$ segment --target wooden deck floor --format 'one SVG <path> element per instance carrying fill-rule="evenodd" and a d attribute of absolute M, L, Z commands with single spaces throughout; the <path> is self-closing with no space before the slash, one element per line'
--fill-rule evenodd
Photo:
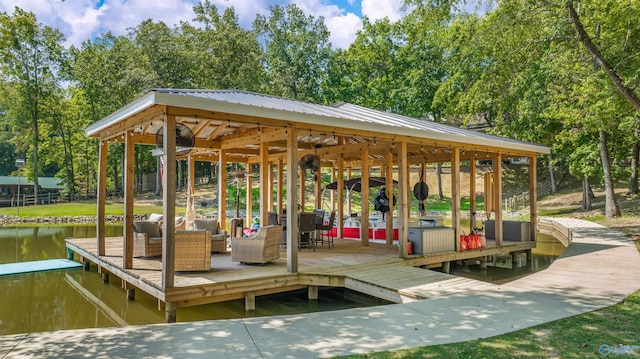
<path fill-rule="evenodd" d="M 334 248 L 330 249 L 320 245 L 315 252 L 309 249 L 299 252 L 298 273 L 286 273 L 286 252 L 282 250 L 280 259 L 265 265 L 249 265 L 231 262 L 229 254 L 212 254 L 212 270 L 205 272 L 178 272 L 175 277 L 175 287 L 163 290 L 161 286 L 161 258 L 134 258 L 133 268 L 127 269 L 122 268 L 122 237 L 106 238 L 106 255 L 97 257 L 96 238 L 81 238 L 67 239 L 67 247 L 85 260 L 95 263 L 99 271 L 111 273 L 121 279 L 124 288 L 137 288 L 157 298 L 160 304 L 167 302 L 175 302 L 178 308 L 243 298 L 249 293 L 256 296 L 304 288 L 310 286 L 335 286 L 348 288 L 397 303 L 417 300 L 484 288 L 486 283 L 408 265 L 411 260 L 404 260 L 398 257 L 398 246 L 373 243 L 363 247 L 359 241 L 336 239 Z"/>

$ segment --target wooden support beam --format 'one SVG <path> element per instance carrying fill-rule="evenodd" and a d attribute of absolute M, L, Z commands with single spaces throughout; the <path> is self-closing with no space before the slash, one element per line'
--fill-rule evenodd
<path fill-rule="evenodd" d="M 361 241 L 363 246 L 369 246 L 369 188 L 370 188 L 368 179 L 370 175 L 369 160 L 369 153 L 368 148 L 362 152 L 361 169 L 361 207 L 362 211 L 361 216 L 362 216 L 361 231 Z"/>
<path fill-rule="evenodd" d="M 502 156 L 498 153 L 494 158 L 493 164 L 494 168 L 494 196 L 495 219 L 495 236 L 496 246 L 502 246 L 503 240 L 502 210 Z"/>
<path fill-rule="evenodd" d="M 135 288 L 126 288 L 126 299 L 129 301 L 134 301 L 135 299 Z"/>
<path fill-rule="evenodd" d="M 226 158 L 226 151 L 221 149 L 219 153 L 218 164 L 218 186 L 217 192 L 218 206 L 218 210 L 219 222 L 222 229 L 233 230 L 235 229 L 227 229 L 226 227 L 227 218 L 226 217 L 226 199 L 227 195 L 226 186 L 227 177 Z"/>
<path fill-rule="evenodd" d="M 256 307 L 256 299 L 255 292 L 251 291 L 245 293 L 245 310 L 248 311 L 255 311 Z"/>
<path fill-rule="evenodd" d="M 283 208 L 284 200 L 283 196 L 284 182 L 284 163 L 283 159 L 278 159 L 277 178 L 277 201 L 276 199 L 277 206 L 277 210 L 278 214 L 283 214 Z"/>
<path fill-rule="evenodd" d="M 425 181 L 426 177 L 426 164 L 423 160 L 420 163 L 420 173 L 419 180 L 421 181 Z M 419 212 L 421 217 L 422 216 L 426 216 L 426 200 L 421 200 L 423 201 L 420 201 L 419 207 L 421 207 Z"/>
<path fill-rule="evenodd" d="M 407 147 L 407 143 L 403 141 L 399 143 L 398 154 L 398 218 L 399 222 L 398 231 L 399 257 L 403 258 L 407 258 L 408 229 L 409 207 L 407 200 L 409 191 L 407 187 L 407 179 L 409 176 L 408 170 Z"/>
<path fill-rule="evenodd" d="M 530 231 L 531 240 L 537 241 L 537 178 L 537 159 L 535 155 L 529 156 L 529 192 L 530 222 Z"/>
<path fill-rule="evenodd" d="M 469 176 L 470 186 L 469 190 L 470 196 L 470 233 L 476 226 L 476 209 L 477 211 L 476 196 L 477 190 L 476 181 L 477 169 L 476 162 L 475 158 L 469 160 Z"/>
<path fill-rule="evenodd" d="M 100 141 L 98 159 L 97 189 L 96 216 L 96 227 L 98 256 L 105 256 L 105 232 L 106 234 L 105 226 L 106 204 L 107 167 L 108 145 L 107 141 Z"/>
<path fill-rule="evenodd" d="M 175 323 L 177 319 L 176 313 L 177 311 L 177 307 L 176 302 L 171 301 L 165 303 L 165 322 L 168 323 Z"/>
<path fill-rule="evenodd" d="M 268 195 L 267 210 L 268 212 L 272 212 L 274 207 L 274 200 L 273 196 L 275 180 L 274 175 L 274 166 L 273 162 L 269 159 L 268 166 Z"/>
<path fill-rule="evenodd" d="M 347 215 L 350 216 L 352 212 L 351 197 L 352 196 L 348 196 L 346 197 L 347 205 L 346 203 L 347 211 Z M 350 180 L 352 177 L 352 167 L 348 167 L 347 170 L 347 178 L 345 179 Z"/>
<path fill-rule="evenodd" d="M 453 147 L 451 155 L 451 198 L 452 226 L 454 230 L 454 236 L 456 243 L 456 250 L 460 250 L 459 245 L 459 236 L 462 234 L 460 216 L 461 218 L 460 202 L 461 198 L 460 177 L 460 151 L 458 147 Z"/>
<path fill-rule="evenodd" d="M 189 155 L 187 159 L 188 173 L 188 195 L 187 199 L 188 203 L 191 202 L 193 212 L 191 215 L 187 212 L 186 221 L 186 229 L 190 230 L 194 229 L 195 209 L 195 161 L 193 156 Z"/>
<path fill-rule="evenodd" d="M 308 286 L 308 299 L 311 300 L 318 300 L 319 296 L 319 287 L 316 285 L 312 285 Z"/>
<path fill-rule="evenodd" d="M 124 227 L 123 232 L 124 236 L 123 251 L 123 267 L 128 269 L 133 267 L 133 257 L 134 235 L 133 231 L 134 209 L 134 173 L 135 165 L 134 161 L 135 155 L 134 146 L 134 142 L 131 135 L 132 131 L 128 130 L 125 134 L 125 157 L 124 180 Z"/>
<path fill-rule="evenodd" d="M 336 220 L 338 225 L 337 232 L 337 238 L 343 238 L 344 230 L 344 217 L 345 215 L 344 210 L 345 206 L 344 175 L 344 161 L 342 156 L 340 155 L 338 159 L 337 170 L 337 213 Z"/>
<path fill-rule="evenodd" d="M 390 206 L 389 207 L 390 209 L 386 216 L 385 221 L 386 244 L 393 244 L 393 233 L 394 235 L 393 226 L 393 215 L 395 206 L 393 202 L 394 195 L 393 176 L 393 153 L 389 147 L 386 154 L 386 159 L 385 172 L 386 182 L 385 186 L 388 193 Z"/>
<path fill-rule="evenodd" d="M 298 218 L 297 214 L 298 202 L 296 194 L 298 182 L 297 173 L 297 146 L 298 142 L 296 129 L 290 128 L 287 134 L 287 140 L 288 144 L 287 151 L 287 209 L 287 226 L 286 230 L 287 242 L 287 273 L 297 273 L 298 269 Z"/>
<path fill-rule="evenodd" d="M 162 289 L 174 287 L 175 238 L 175 211 L 176 189 L 176 159 L 175 155 L 176 141 L 176 123 L 175 116 L 165 115 L 163 127 L 164 168 L 163 187 L 163 214 L 164 218 L 162 226 Z M 167 303 L 166 314 L 167 322 L 175 321 L 175 303 Z M 174 311 L 169 311 L 171 306 Z"/>
<path fill-rule="evenodd" d="M 305 189 L 306 179 L 305 172 L 306 171 L 301 168 L 297 169 L 297 165 L 288 165 L 288 169 L 291 168 L 292 170 L 296 170 L 296 168 L 299 172 L 298 181 L 299 179 L 298 188 L 299 192 L 298 194 L 298 198 L 300 211 L 305 211 L 305 205 L 306 207 L 305 198 Z"/>
<path fill-rule="evenodd" d="M 247 165 L 247 172 L 245 180 L 246 180 L 246 199 L 245 222 L 245 227 L 250 227 L 252 223 L 252 215 L 253 211 L 252 204 L 252 197 L 253 179 L 253 175 L 251 169 L 251 165 Z M 262 222 L 265 223 L 267 222 Z"/>
<path fill-rule="evenodd" d="M 269 148 L 267 142 L 261 142 L 260 145 L 260 216 L 260 222 L 263 226 L 267 225 L 268 221 L 269 204 L 272 200 L 272 192 L 270 192 L 271 185 L 270 184 L 270 177 L 271 167 L 269 161 Z"/>

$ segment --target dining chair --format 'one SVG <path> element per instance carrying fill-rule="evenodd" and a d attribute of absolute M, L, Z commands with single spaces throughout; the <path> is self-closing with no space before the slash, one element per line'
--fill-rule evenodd
<path fill-rule="evenodd" d="M 312 212 L 300 212 L 298 220 L 299 225 L 298 234 L 298 248 L 299 250 L 303 247 L 315 249 L 313 235 L 316 230 L 316 213 Z M 303 237 L 305 240 L 303 243 Z"/>

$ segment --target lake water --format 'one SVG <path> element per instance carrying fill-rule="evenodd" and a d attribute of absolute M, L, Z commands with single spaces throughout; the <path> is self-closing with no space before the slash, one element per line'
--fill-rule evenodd
<path fill-rule="evenodd" d="M 101 277 L 97 272 L 74 269 L 4 276 L 0 277 L 0 335 L 82 328 L 90 328 L 159 323 L 164 323 L 164 312 L 157 310 L 157 303 L 155 299 L 141 291 L 136 291 L 136 301 L 127 301 L 125 293 L 117 280 L 107 284 L 102 283 Z M 256 297 L 256 311 L 246 312 L 244 308 L 244 300 L 239 300 L 180 309 L 177 313 L 177 321 L 189 321 L 238 318 L 325 311 L 388 304 L 389 302 L 346 289 L 321 289 L 318 301 L 307 300 L 307 290 Z M 84 225 L 28 227 L 0 227 L 0 263 L 9 263 L 58 258 L 66 258 L 65 238 L 95 238 L 95 225 Z M 490 267 L 484 271 L 474 265 L 452 266 L 453 274 L 499 283 L 546 268 L 561 252 L 564 247 L 551 236 L 540 235 L 538 245 L 531 260 L 524 267 L 508 269 Z M 107 236 L 122 236 L 122 225 L 106 225 Z"/>
<path fill-rule="evenodd" d="M 0 335 L 69 329 L 164 323 L 164 312 L 157 310 L 157 300 L 142 291 L 136 291 L 136 301 L 127 301 L 125 292 L 116 280 L 108 284 L 102 283 L 101 277 L 92 265 L 92 271 L 85 271 L 81 268 L 4 276 L 0 277 Z M 388 304 L 389 302 L 345 289 L 321 289 L 317 302 L 308 300 L 306 290 L 256 297 L 256 311 L 245 312 L 243 299 L 188 308 L 180 308 L 177 313 L 177 321 L 189 321 L 238 318 L 323 311 Z M 74 225 L 69 226 L 19 227 L 0 227 L 0 263 L 9 263 L 58 258 L 66 258 L 65 238 L 95 238 L 95 225 Z M 106 236 L 122 236 L 122 225 L 106 225 Z"/>

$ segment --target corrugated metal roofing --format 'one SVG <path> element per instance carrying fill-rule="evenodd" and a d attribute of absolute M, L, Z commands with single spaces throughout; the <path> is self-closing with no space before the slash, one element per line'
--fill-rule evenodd
<path fill-rule="evenodd" d="M 88 136 L 154 104 L 213 110 L 304 123 L 320 124 L 348 129 L 379 131 L 383 133 L 412 137 L 416 139 L 424 138 L 458 142 L 464 144 L 480 144 L 541 153 L 549 153 L 549 149 L 544 146 L 468 130 L 431 121 L 409 117 L 346 103 L 340 103 L 333 106 L 326 106 L 262 94 L 238 90 L 198 90 L 176 89 L 152 89 L 148 94 L 108 117 L 90 126 L 86 130 Z"/>
<path fill-rule="evenodd" d="M 33 186 L 33 180 L 28 180 L 24 177 L 12 176 L 0 176 L 0 186 L 15 186 L 19 185 L 24 186 Z M 61 180 L 56 178 L 50 177 L 39 177 L 38 182 L 40 187 L 46 189 L 63 189 L 64 187 Z"/>

